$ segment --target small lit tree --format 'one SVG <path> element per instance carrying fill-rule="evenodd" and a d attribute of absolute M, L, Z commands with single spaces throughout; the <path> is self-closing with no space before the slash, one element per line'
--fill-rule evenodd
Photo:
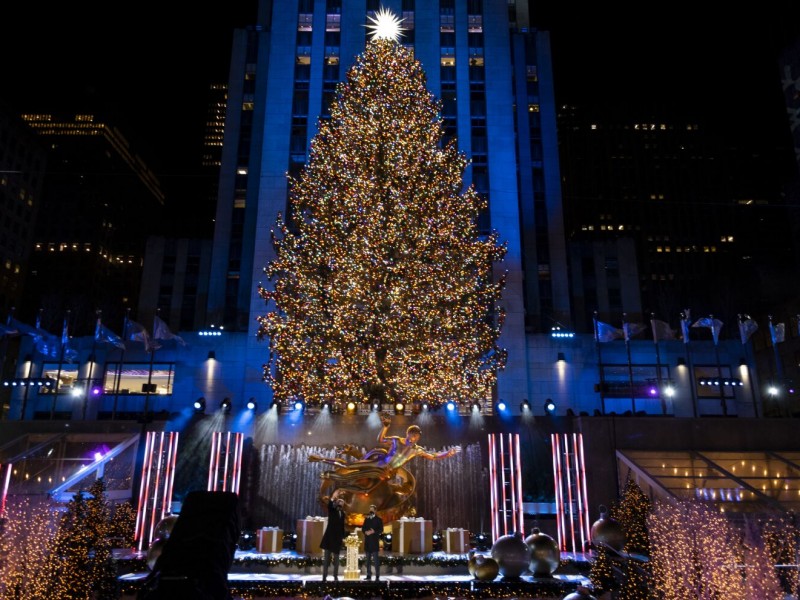
<path fill-rule="evenodd" d="M 437 406 L 450 398 L 466 403 L 486 400 L 506 357 L 497 345 L 503 315 L 496 305 L 504 282 L 493 280 L 493 265 L 506 254 L 495 233 L 481 237 L 475 224 L 486 203 L 472 187 L 464 188 L 462 174 L 468 162 L 452 142 L 441 147 L 442 125 L 438 106 L 426 88 L 423 70 L 410 51 L 390 39 L 372 40 L 338 89 L 338 100 L 332 104 L 330 121 L 323 122 L 312 143 L 309 161 L 299 179 L 291 182 L 291 216 L 279 220 L 272 235 L 277 256 L 265 270 L 274 285 L 258 289 L 272 311 L 259 319 L 259 338 L 269 338 L 271 356 L 264 373 L 278 401 L 300 397 L 311 403 L 325 401 L 340 406 L 348 401 L 427 402 Z"/>

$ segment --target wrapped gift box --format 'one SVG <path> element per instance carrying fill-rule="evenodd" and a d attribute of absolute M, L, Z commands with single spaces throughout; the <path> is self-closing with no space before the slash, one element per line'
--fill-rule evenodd
<path fill-rule="evenodd" d="M 296 549 L 298 553 L 315 554 L 322 554 L 320 544 L 327 522 L 327 518 L 310 518 L 302 519 L 297 521 L 297 538 Z"/>
<path fill-rule="evenodd" d="M 444 542 L 444 551 L 449 554 L 462 554 L 466 553 L 469 547 L 469 532 L 461 528 L 449 528 L 445 531 Z"/>
<path fill-rule="evenodd" d="M 259 553 L 274 553 L 281 552 L 283 539 L 283 531 L 276 527 L 263 527 L 257 531 L 257 549 Z"/>
<path fill-rule="evenodd" d="M 432 543 L 433 525 L 432 521 L 421 519 L 401 519 L 392 523 L 392 548 L 393 552 L 403 554 L 423 554 L 432 552 Z"/>

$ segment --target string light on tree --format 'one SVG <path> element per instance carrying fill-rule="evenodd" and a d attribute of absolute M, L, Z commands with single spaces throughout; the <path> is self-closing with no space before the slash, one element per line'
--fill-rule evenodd
<path fill-rule="evenodd" d="M 408 50 L 392 40 L 382 38 L 371 41 L 338 89 L 338 98 L 312 143 L 309 161 L 298 179 L 291 181 L 290 215 L 279 218 L 272 235 L 277 257 L 265 270 L 272 287 L 258 286 L 270 312 L 259 318 L 259 339 L 269 339 L 270 359 L 263 372 L 279 402 L 299 397 L 309 404 L 329 402 L 339 410 L 349 402 L 427 404 L 436 407 L 452 397 L 466 406 L 487 399 L 507 356 L 497 343 L 504 315 L 497 305 L 506 278 L 493 276 L 493 265 L 506 255 L 496 232 L 479 237 L 475 221 L 487 203 L 472 187 L 464 188 L 462 174 L 468 163 L 452 142 L 441 146 L 443 128 L 438 105 L 426 88 L 423 69 Z"/>

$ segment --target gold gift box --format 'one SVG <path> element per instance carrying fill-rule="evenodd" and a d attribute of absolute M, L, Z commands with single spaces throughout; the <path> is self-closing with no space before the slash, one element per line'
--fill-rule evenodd
<path fill-rule="evenodd" d="M 449 554 L 463 554 L 467 552 L 469 547 L 469 531 L 459 528 L 450 528 L 445 531 L 444 542 L 444 551 Z"/>
<path fill-rule="evenodd" d="M 401 520 L 392 522 L 392 548 L 393 552 L 401 554 L 423 554 L 432 552 L 432 543 L 433 525 L 432 521 L 426 520 Z"/>
<path fill-rule="evenodd" d="M 259 553 L 276 553 L 282 551 L 283 531 L 276 527 L 263 527 L 257 531 L 257 549 Z"/>
<path fill-rule="evenodd" d="M 327 523 L 327 519 L 301 519 L 297 521 L 297 538 L 296 549 L 298 553 L 315 554 L 322 554 L 320 543 Z"/>

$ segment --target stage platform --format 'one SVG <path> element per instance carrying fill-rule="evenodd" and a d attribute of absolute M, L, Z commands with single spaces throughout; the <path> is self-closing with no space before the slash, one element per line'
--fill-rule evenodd
<path fill-rule="evenodd" d="M 517 579 L 499 578 L 489 582 L 476 580 L 470 576 L 467 567 L 467 555 L 455 555 L 438 552 L 422 555 L 382 554 L 381 581 L 366 581 L 363 554 L 360 560 L 361 571 L 359 580 L 345 580 L 343 563 L 339 569 L 339 582 L 333 582 L 331 569 L 327 581 L 322 581 L 321 555 L 304 555 L 291 551 L 267 554 L 237 550 L 228 577 L 228 585 L 234 599 L 285 598 L 291 597 L 314 598 L 379 598 L 389 600 L 421 598 L 511 598 L 546 599 L 561 598 L 581 585 L 591 586 L 587 577 L 589 566 L 583 555 L 562 554 L 562 565 L 551 578 L 534 578 L 527 572 Z M 117 557 L 121 572 L 130 571 L 118 577 L 122 599 L 131 600 L 145 583 L 149 573 L 144 565 L 144 556 L 133 553 Z"/>

